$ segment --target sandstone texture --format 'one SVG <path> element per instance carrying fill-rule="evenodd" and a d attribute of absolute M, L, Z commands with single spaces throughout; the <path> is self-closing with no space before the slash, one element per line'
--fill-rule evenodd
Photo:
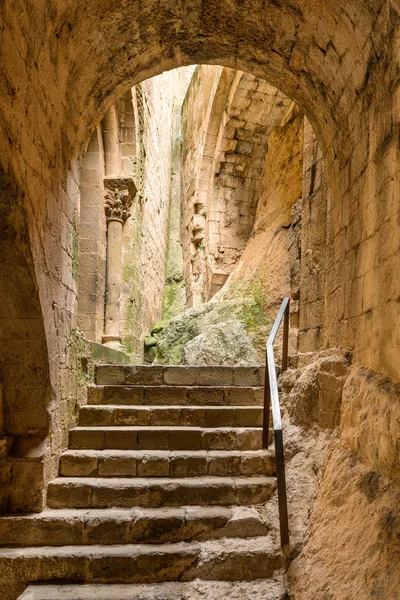
<path fill-rule="evenodd" d="M 281 247 L 288 240 L 295 267 L 281 272 L 293 301 L 294 328 L 298 330 L 291 366 L 302 368 L 313 360 L 313 353 L 336 347 L 353 354 L 352 374 L 344 385 L 339 429 L 333 435 L 316 490 L 305 548 L 294 562 L 290 595 L 300 598 L 398 598 L 397 516 L 398 384 L 399 382 L 400 8 L 398 0 L 144 0 L 140 3 L 113 0 L 54 0 L 53 3 L 14 1 L 1 3 L 1 51 L 0 90 L 0 223 L 1 512 L 42 511 L 47 484 L 57 476 L 59 455 L 67 448 L 70 428 L 75 426 L 91 371 L 90 349 L 77 331 L 80 312 L 76 250 L 79 251 L 81 161 L 85 148 L 98 166 L 96 143 L 88 145 L 97 128 L 134 86 L 147 90 L 139 102 L 143 110 L 141 124 L 152 107 L 141 100 L 159 97 L 152 84 L 142 82 L 183 65 L 219 65 L 220 70 L 239 70 L 249 76 L 236 94 L 236 114 L 227 109 L 221 133 L 231 131 L 229 120 L 241 118 L 261 91 L 252 87 L 256 77 L 294 101 L 305 116 L 301 215 L 280 224 Z M 89 551 L 26 553 L 34 558 L 33 574 L 25 571 L 28 562 L 14 549 L 2 556 L 8 573 L 19 573 L 27 582 L 89 573 Z M 184 383 L 177 383 L 176 372 L 158 372 L 159 380 L 138 382 L 136 370 L 115 370 L 111 382 L 90 393 L 105 402 L 120 385 L 123 405 L 144 402 L 146 385 L 182 388 L 182 402 L 190 400 L 190 370 Z M 219 182 L 242 185 L 252 141 L 224 135 Z M 324 411 L 328 394 L 318 397 L 318 409 L 295 407 L 304 420 L 312 416 L 312 422 L 337 423 L 339 401 L 334 393 L 335 411 Z M 149 223 L 138 223 L 138 236 L 169 213 L 157 186 L 147 186 L 160 213 L 150 211 Z M 202 551 L 185 548 L 171 559 L 170 573 L 180 574 L 194 564 Z M 127 557 L 117 549 L 114 564 L 117 580 L 128 561 L 132 574 L 141 560 L 136 552 Z M 230 568 L 239 573 L 244 554 L 257 563 L 257 552 L 243 546 L 229 557 Z M 0 596 L 24 592 L 21 581 L 1 579 Z M 222 263 L 236 266 L 244 254 L 243 237 Z M 141 127 L 139 139 L 157 149 L 155 126 Z M 110 566 L 97 552 L 93 574 L 103 581 Z M 147 162 L 165 182 L 171 182 L 153 151 Z M 165 264 L 164 251 L 155 257 L 157 288 L 162 288 L 164 275 L 157 271 Z M 249 232 L 255 197 L 247 196 L 244 229 Z M 144 554 L 143 565 L 153 564 L 162 575 L 156 551 Z M 151 293 L 145 296 L 146 315 L 140 307 L 136 314 L 146 319 L 155 303 Z M 164 218 L 154 246 L 168 247 Z M 82 210 L 82 221 L 101 228 L 101 220 Z M 205 215 L 194 210 L 197 231 L 202 231 Z M 240 212 L 235 191 L 226 194 L 235 201 L 235 230 Z M 296 430 L 289 435 L 289 451 L 298 447 Z M 95 268 L 105 259 L 100 251 L 92 253 Z M 266 571 L 275 564 L 266 557 L 258 569 Z M 214 284 L 219 287 L 227 272 L 215 273 Z M 139 190 L 146 190 L 144 173 L 139 169 Z M 94 304 L 102 305 L 99 289 L 92 291 Z M 142 165 L 145 160 L 145 144 L 137 144 Z M 217 394 L 218 402 L 227 403 L 226 389 Z M 157 120 L 161 130 L 170 117 Z M 160 315 L 153 315 L 146 334 Z M 223 85 L 228 85 L 230 74 L 224 73 Z M 132 288 L 125 292 L 130 307 Z M 131 110 L 120 111 L 132 121 Z M 168 148 L 160 148 L 160 156 L 167 156 Z M 146 284 L 137 287 L 138 298 Z M 129 143 L 130 126 L 124 132 Z M 42 575 L 36 565 L 45 564 Z"/>
<path fill-rule="evenodd" d="M 331 355 L 317 359 L 300 371 L 296 380 L 296 373 L 286 372 L 282 377 L 282 385 L 294 384 L 284 404 L 286 412 L 292 424 L 310 428 L 316 425 L 322 429 L 333 429 L 339 425 L 341 416 L 343 385 L 348 375 L 349 359 L 332 354 Z"/>

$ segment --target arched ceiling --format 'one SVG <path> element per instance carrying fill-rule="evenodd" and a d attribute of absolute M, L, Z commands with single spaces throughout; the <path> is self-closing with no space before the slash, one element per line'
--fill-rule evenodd
<path fill-rule="evenodd" d="M 390 17 L 387 0 L 219 0 L 142 0 L 58 0 L 35 2 L 16 0 L 4 6 L 2 35 L 3 59 L 0 112 L 4 133 L 1 151 L 5 161 L 11 161 L 17 177 L 23 166 L 16 164 L 15 148 L 34 143 L 37 152 L 47 154 L 54 167 L 63 167 L 84 145 L 90 132 L 112 102 L 133 84 L 168 69 L 187 64 L 214 63 L 241 69 L 262 77 L 296 101 L 311 121 L 325 152 L 329 152 L 338 128 L 344 136 L 351 135 L 348 125 L 348 114 L 380 53 L 382 40 L 373 36 L 376 22 Z M 24 122 L 29 118 L 28 139 L 22 141 Z M 49 134 L 54 143 L 49 145 Z"/>

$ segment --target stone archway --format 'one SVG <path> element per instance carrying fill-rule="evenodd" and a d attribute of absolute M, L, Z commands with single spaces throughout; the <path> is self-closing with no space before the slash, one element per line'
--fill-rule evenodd
<path fill-rule="evenodd" d="M 25 212 L 17 195 L 9 186 L 3 172 L 0 172 L 0 206 L 3 217 L 0 224 L 0 423 L 0 511 L 39 511 L 43 508 L 44 480 L 44 462 L 46 458 L 46 440 L 49 430 L 49 419 L 48 408 L 51 397 L 49 385 L 48 354 L 41 307 L 30 248 Z"/>
<path fill-rule="evenodd" d="M 398 64 L 399 16 L 388 0 L 377 0 L 371 4 L 361 0 L 317 3 L 313 0 L 279 2 L 275 0 L 184 2 L 148 0 L 139 4 L 133 0 L 55 1 L 46 13 L 20 0 L 4 8 L 2 38 L 5 47 L 0 82 L 4 93 L 0 99 L 0 153 L 3 169 L 24 193 L 29 235 L 50 358 L 50 375 L 55 395 L 52 430 L 62 422 L 63 380 L 69 376 L 65 358 L 71 330 L 76 326 L 77 304 L 71 245 L 77 196 L 77 157 L 109 107 L 132 85 L 170 68 L 195 63 L 210 63 L 241 69 L 268 81 L 297 102 L 309 119 L 324 153 L 329 191 L 330 233 L 327 262 L 329 274 L 325 302 L 326 330 L 324 346 L 355 346 L 362 363 L 398 380 L 400 376 L 397 357 L 399 342 L 397 330 L 399 284 L 396 279 L 390 287 L 386 283 L 396 265 L 395 244 L 378 244 L 392 239 L 397 227 L 396 213 L 378 215 L 388 198 L 394 204 L 394 189 L 398 176 Z M 388 265 L 377 274 L 372 270 L 377 256 Z M 368 277 L 379 292 L 371 295 Z M 36 406 L 40 412 L 44 400 L 39 397 Z"/>

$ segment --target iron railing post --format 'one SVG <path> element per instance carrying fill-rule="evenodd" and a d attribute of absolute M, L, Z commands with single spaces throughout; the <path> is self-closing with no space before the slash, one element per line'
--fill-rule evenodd
<path fill-rule="evenodd" d="M 287 504 L 286 481 L 285 473 L 284 454 L 282 429 L 274 431 L 276 466 L 276 470 L 278 493 L 279 521 L 280 519 L 280 532 L 281 546 L 285 547 L 289 542 L 288 508 Z"/>
<path fill-rule="evenodd" d="M 270 407 L 271 399 L 269 377 L 268 364 L 267 355 L 266 357 L 265 375 L 264 388 L 264 403 L 263 422 L 263 426 L 262 449 L 269 449 L 269 435 L 270 413 Z"/>

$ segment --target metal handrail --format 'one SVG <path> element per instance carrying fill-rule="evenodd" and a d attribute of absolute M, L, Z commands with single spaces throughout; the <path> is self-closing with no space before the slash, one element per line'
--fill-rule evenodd
<path fill-rule="evenodd" d="M 272 406 L 272 414 L 275 448 L 276 474 L 277 480 L 281 546 L 284 547 L 289 543 L 289 533 L 287 500 L 284 455 L 281 414 L 273 345 L 278 331 L 283 319 L 284 323 L 283 328 L 282 373 L 287 369 L 288 359 L 289 319 L 290 297 L 285 297 L 282 302 L 281 306 L 272 329 L 268 338 L 266 346 L 266 361 L 264 395 L 264 407 L 262 449 L 268 449 L 269 445 L 269 435 L 270 409 Z"/>

